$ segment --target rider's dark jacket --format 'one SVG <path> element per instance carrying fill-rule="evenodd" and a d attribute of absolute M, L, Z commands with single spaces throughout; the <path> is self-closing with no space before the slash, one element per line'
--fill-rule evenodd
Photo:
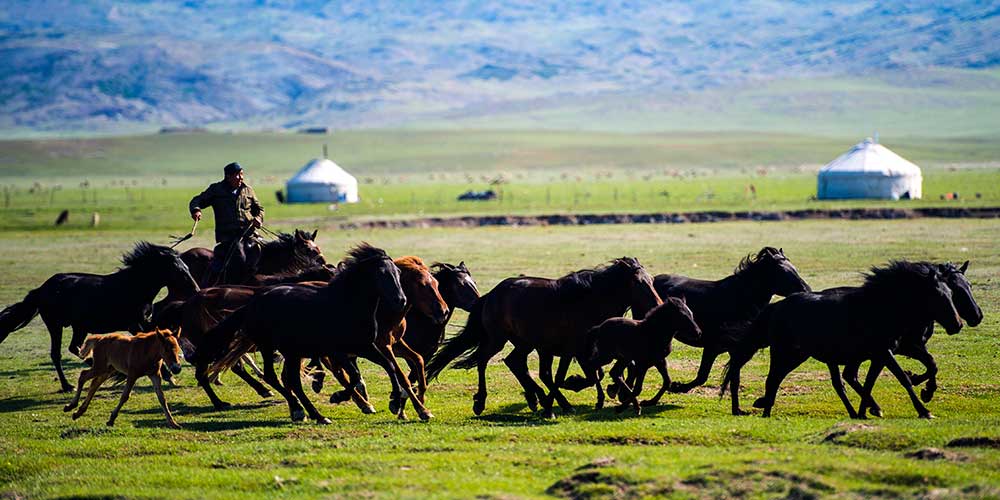
<path fill-rule="evenodd" d="M 255 219 L 263 224 L 264 210 L 251 187 L 245 184 L 234 190 L 224 179 L 223 180 L 212 184 L 203 192 L 191 199 L 189 206 L 191 213 L 208 207 L 212 207 L 215 219 L 215 234 L 217 242 L 227 242 L 244 235 Z"/>

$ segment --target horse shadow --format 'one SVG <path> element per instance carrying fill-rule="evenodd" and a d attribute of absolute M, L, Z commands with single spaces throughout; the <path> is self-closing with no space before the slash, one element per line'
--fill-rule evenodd
<path fill-rule="evenodd" d="M 590 421 L 618 421 L 657 415 L 670 411 L 678 410 L 684 407 L 672 404 L 660 404 L 653 406 L 643 407 L 641 415 L 636 415 L 633 408 L 629 406 L 622 411 L 618 411 L 619 406 L 615 404 L 605 406 L 605 407 L 599 410 L 594 410 L 581 415 L 581 420 Z"/>
<path fill-rule="evenodd" d="M 486 413 L 472 418 L 476 420 L 502 426 L 537 426 L 552 425 L 557 423 L 557 419 L 547 419 L 542 417 L 540 412 L 525 412 L 528 406 L 524 403 L 513 403 L 498 408 L 496 412 Z"/>
<path fill-rule="evenodd" d="M 234 420 L 230 419 L 220 420 L 206 420 L 186 421 L 179 419 L 178 423 L 182 426 L 182 430 L 201 432 L 215 432 L 241 430 L 260 428 L 274 428 L 287 426 L 292 424 L 287 419 L 277 420 L 250 420 L 246 419 Z M 169 429 L 166 424 L 164 418 L 151 418 L 132 421 L 132 424 L 137 428 L 160 428 Z"/>
<path fill-rule="evenodd" d="M 15 396 L 10 398 L 0 399 L 0 414 L 25 411 L 36 410 L 46 408 L 60 407 L 66 404 L 68 398 L 65 400 L 52 399 L 48 397 L 20 396 Z"/>

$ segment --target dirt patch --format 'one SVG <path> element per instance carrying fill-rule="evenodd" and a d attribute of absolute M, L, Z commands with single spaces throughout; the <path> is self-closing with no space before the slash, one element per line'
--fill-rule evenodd
<path fill-rule="evenodd" d="M 668 213 L 575 214 L 533 215 L 505 215 L 419 218 L 390 220 L 386 219 L 354 221 L 340 224 L 339 229 L 345 229 L 456 227 L 574 225 L 703 223 L 730 221 L 771 221 L 821 219 L 872 220 L 926 218 L 1000 218 L 1000 207 L 958 208 L 954 207 L 905 209 L 889 208 L 814 209 L 783 211 L 738 211 L 734 212 L 714 211 Z"/>
<path fill-rule="evenodd" d="M 867 424 L 838 424 L 829 432 L 825 436 L 822 440 L 822 442 L 833 443 L 838 443 L 838 440 L 854 432 L 868 431 L 875 430 L 875 426 Z"/>
<path fill-rule="evenodd" d="M 677 489 L 697 498 L 737 498 L 765 496 L 769 498 L 796 499 L 816 499 L 828 496 L 835 492 L 834 488 L 816 479 L 793 473 L 771 470 L 754 470 L 738 471 L 715 470 L 687 477 L 678 483 Z"/>
<path fill-rule="evenodd" d="M 613 457 L 602 457 L 575 470 L 573 474 L 556 482 L 546 490 L 547 494 L 563 498 L 582 499 L 612 498 L 617 499 L 624 499 L 643 498 L 653 496 L 661 496 L 671 492 L 672 488 L 660 484 L 651 480 L 640 480 L 630 477 L 625 473 L 612 467 L 616 462 Z"/>
<path fill-rule="evenodd" d="M 924 491 L 916 495 L 914 498 L 922 500 L 941 500 L 983 498 L 995 498 L 1000 497 L 1000 489 L 976 485 L 973 485 L 961 488 L 937 488 Z"/>
<path fill-rule="evenodd" d="M 961 437 L 963 438 L 958 438 L 951 441 L 945 446 L 949 447 L 969 447 L 992 448 L 1000 448 L 1000 438 L 992 437 Z"/>
<path fill-rule="evenodd" d="M 960 461 L 965 461 L 969 458 L 960 454 L 947 451 L 936 448 L 925 448 L 903 455 L 909 458 L 920 460 L 927 460 L 932 461 L 937 460 Z"/>

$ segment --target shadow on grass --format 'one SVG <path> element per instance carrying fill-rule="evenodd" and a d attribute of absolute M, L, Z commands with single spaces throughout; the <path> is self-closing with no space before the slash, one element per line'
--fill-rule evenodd
<path fill-rule="evenodd" d="M 499 425 L 516 426 L 534 426 L 551 425 L 557 423 L 557 419 L 546 419 L 542 417 L 541 412 L 528 412 L 526 403 L 515 403 L 503 406 L 497 409 L 496 412 L 486 413 L 472 418 L 477 420 Z"/>
<path fill-rule="evenodd" d="M 615 421 L 653 416 L 661 414 L 668 411 L 678 410 L 684 407 L 671 404 L 661 404 L 649 407 L 643 407 L 641 415 L 636 415 L 634 409 L 630 406 L 626 408 L 622 412 L 617 411 L 619 407 L 617 403 L 612 403 L 611 406 L 606 405 L 602 410 L 593 410 L 581 415 L 579 419 L 589 421 Z"/>
<path fill-rule="evenodd" d="M 184 430 L 199 432 L 213 432 L 239 430 L 259 428 L 272 428 L 289 426 L 291 422 L 287 419 L 257 420 L 209 420 L 185 421 L 181 416 L 175 415 L 175 418 Z M 136 428 L 161 428 L 169 430 L 165 420 L 161 412 L 161 418 L 157 419 L 146 419 L 136 420 L 131 422 Z"/>
<path fill-rule="evenodd" d="M 42 409 L 43 408 L 60 408 L 69 401 L 70 395 L 65 395 L 64 399 L 57 397 L 53 398 L 26 396 L 17 396 L 0 400 L 0 413 L 16 412 L 21 411 Z"/>
<path fill-rule="evenodd" d="M 226 415 L 241 410 L 253 410 L 277 405 L 280 402 L 274 402 L 264 401 L 255 403 L 233 404 L 230 408 L 223 410 L 217 410 L 211 404 L 197 405 L 189 405 L 183 402 L 171 402 L 168 397 L 167 401 L 172 413 L 176 415 L 192 415 L 209 414 Z M 125 411 L 129 414 L 142 415 L 162 414 L 162 410 L 157 403 L 156 405 L 131 411 Z"/>

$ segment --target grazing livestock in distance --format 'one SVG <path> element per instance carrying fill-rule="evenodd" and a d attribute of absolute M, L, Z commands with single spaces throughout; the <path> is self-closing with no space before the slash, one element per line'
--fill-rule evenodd
<path fill-rule="evenodd" d="M 50 355 L 57 372 L 63 393 L 73 390 L 63 372 L 60 352 L 63 328 L 71 326 L 73 333 L 68 351 L 76 355 L 86 335 L 92 333 L 109 333 L 119 331 L 139 332 L 148 330 L 153 298 L 165 286 L 191 294 L 199 289 L 186 265 L 172 249 L 146 242 L 138 242 L 133 251 L 122 256 L 123 267 L 116 272 L 106 275 L 79 273 L 64 273 L 53 275 L 39 287 L 29 292 L 21 302 L 10 306 L 0 312 L 0 343 L 12 332 L 26 326 L 36 315 L 40 315 L 50 334 Z"/>
<path fill-rule="evenodd" d="M 872 269 L 861 287 L 844 289 L 836 293 L 798 293 L 767 307 L 749 327 L 749 332 L 732 351 L 732 360 L 723 379 L 722 391 L 729 387 L 732 394 L 732 414 L 744 414 L 739 406 L 738 396 L 741 370 L 758 349 L 770 346 L 770 365 L 765 386 L 765 394 L 754 403 L 755 407 L 764 409 L 763 416 L 770 416 L 780 383 L 793 370 L 811 357 L 827 364 L 834 388 L 852 419 L 859 416 L 846 397 L 838 365 L 859 364 L 868 360 L 872 361 L 870 372 L 876 376 L 883 366 L 887 366 L 907 392 L 919 416 L 931 419 L 931 414 L 918 399 L 907 376 L 895 360 L 892 350 L 908 332 L 921 331 L 931 320 L 940 323 L 949 334 L 957 333 L 963 325 L 953 304 L 951 291 L 933 264 L 902 262 L 891 262 L 887 267 Z M 870 384 L 875 380 L 868 378 L 863 394 L 870 394 Z"/>
<path fill-rule="evenodd" d="M 113 426 L 120 410 L 128 399 L 137 379 L 144 376 L 148 376 L 152 384 L 169 426 L 176 429 L 180 428 L 172 416 L 162 391 L 160 376 L 161 369 L 165 367 L 175 374 L 181 371 L 181 351 L 176 336 L 168 330 L 157 330 L 149 333 L 140 333 L 134 336 L 117 333 L 87 336 L 80 351 L 80 358 L 85 359 L 92 356 L 92 366 L 81 371 L 74 397 L 63 409 L 67 412 L 74 409 L 79 401 L 84 384 L 91 381 L 88 393 L 82 404 L 72 416 L 75 421 L 84 414 L 97 390 L 103 382 L 114 375 L 122 374 L 126 377 L 124 390 L 118 403 L 107 422 L 107 426 Z"/>
<path fill-rule="evenodd" d="M 461 334 L 449 339 L 427 366 L 428 378 L 434 378 L 453 360 L 462 356 L 454 365 L 455 369 L 478 367 L 479 387 L 474 397 L 473 412 L 478 415 L 484 410 L 487 394 L 485 373 L 487 364 L 510 340 L 515 349 L 503 360 L 523 387 L 528 405 L 534 412 L 540 402 L 546 417 L 551 417 L 553 400 L 557 401 L 564 411 L 572 411 L 572 406 L 559 390 L 571 361 L 580 350 L 589 329 L 609 318 L 624 315 L 631 306 L 634 317 L 640 318 L 662 302 L 653 287 L 653 280 L 636 258 L 622 257 L 598 268 L 578 271 L 557 279 L 526 277 L 507 278 L 477 301 Z M 533 350 L 538 350 L 540 378 L 550 391 L 549 395 L 529 376 L 527 362 L 528 356 Z M 557 356 L 561 358 L 555 380 L 552 375 L 552 361 Z"/>

